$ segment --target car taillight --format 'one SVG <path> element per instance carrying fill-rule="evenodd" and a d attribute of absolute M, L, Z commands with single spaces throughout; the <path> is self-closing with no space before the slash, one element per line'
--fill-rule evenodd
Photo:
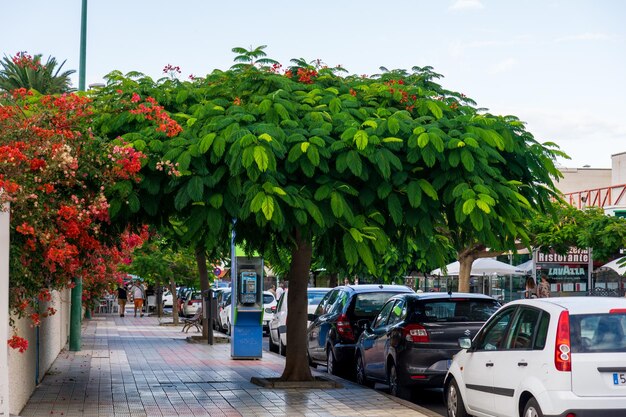
<path fill-rule="evenodd" d="M 626 309 L 616 308 L 617 309 L 613 309 L 609 310 L 609 314 L 626 314 Z"/>
<path fill-rule="evenodd" d="M 355 339 L 350 322 L 347 315 L 343 314 L 338 317 L 337 322 L 337 332 L 339 336 L 349 341 L 354 341 Z"/>
<path fill-rule="evenodd" d="M 559 317 L 556 334 L 555 357 L 555 366 L 558 371 L 571 372 L 571 355 L 570 334 L 569 315 L 568 311 L 562 311 Z"/>
<path fill-rule="evenodd" d="M 272 306 L 270 310 L 271 310 L 272 313 L 275 313 L 276 311 L 276 306 Z"/>
<path fill-rule="evenodd" d="M 426 329 L 422 326 L 418 324 L 407 324 L 402 330 L 404 339 L 409 342 L 420 343 L 426 343 L 430 342 L 428 333 Z"/>

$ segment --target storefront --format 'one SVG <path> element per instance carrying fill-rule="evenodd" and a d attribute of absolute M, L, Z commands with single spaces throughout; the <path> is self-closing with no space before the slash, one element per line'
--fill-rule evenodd
<path fill-rule="evenodd" d="M 589 287 L 590 275 L 590 265 L 591 259 L 589 249 L 571 248 L 567 254 L 561 255 L 554 253 L 536 253 L 536 274 L 537 282 L 540 282 L 541 276 L 545 274 L 550 284 L 551 296 L 571 296 L 586 295 Z"/>

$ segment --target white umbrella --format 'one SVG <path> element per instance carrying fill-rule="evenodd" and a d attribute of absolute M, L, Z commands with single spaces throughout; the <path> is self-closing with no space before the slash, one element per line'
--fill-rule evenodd
<path fill-rule="evenodd" d="M 531 259 L 521 264 L 516 266 L 517 270 L 524 274 L 532 274 L 533 260 Z"/>
<path fill-rule="evenodd" d="M 521 271 L 516 267 L 490 258 L 479 258 L 473 262 L 470 274 L 476 276 L 497 274 L 498 275 L 525 275 L 525 272 Z M 440 275 L 455 276 L 459 275 L 460 267 L 460 263 L 457 261 L 447 265 L 445 275 L 441 268 L 431 271 L 431 275 Z"/>
<path fill-rule="evenodd" d="M 620 275 L 624 275 L 626 272 L 626 265 L 620 265 L 618 264 L 623 263 L 626 257 L 623 257 L 616 259 L 604 265 L 602 265 L 602 268 L 608 268 L 612 269 L 618 273 Z"/>

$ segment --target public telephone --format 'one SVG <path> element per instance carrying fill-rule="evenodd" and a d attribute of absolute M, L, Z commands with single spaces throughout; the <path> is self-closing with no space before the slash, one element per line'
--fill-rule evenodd
<path fill-rule="evenodd" d="M 239 303 L 243 305 L 252 305 L 257 303 L 258 291 L 259 287 L 257 273 L 254 271 L 243 271 L 240 273 L 239 298 Z"/>

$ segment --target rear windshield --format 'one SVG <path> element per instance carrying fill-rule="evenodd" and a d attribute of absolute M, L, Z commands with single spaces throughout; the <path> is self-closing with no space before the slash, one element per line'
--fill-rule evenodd
<path fill-rule="evenodd" d="M 309 292 L 307 293 L 308 305 L 319 305 L 320 301 L 323 299 L 326 294 L 326 292 Z"/>
<path fill-rule="evenodd" d="M 466 298 L 450 298 L 452 299 L 428 300 L 424 300 L 416 301 L 409 320 L 412 322 L 484 322 L 492 316 L 498 309 L 501 305 L 495 300 L 476 299 Z"/>
<path fill-rule="evenodd" d="M 373 292 L 371 293 L 365 293 L 357 294 L 353 313 L 355 317 L 362 318 L 374 318 L 378 313 L 387 300 L 398 293 L 394 292 Z"/>
<path fill-rule="evenodd" d="M 263 303 L 265 304 L 269 304 L 273 302 L 275 300 L 273 296 L 269 294 L 263 294 Z"/>
<path fill-rule="evenodd" d="M 585 315 L 570 315 L 570 336 L 572 352 L 578 353 L 585 352 L 626 352 L 626 341 L 623 336 L 626 332 L 626 314 L 589 314 Z"/>
<path fill-rule="evenodd" d="M 191 300 L 201 300 L 202 298 L 202 294 L 198 292 L 196 293 L 192 293 L 191 298 Z"/>

